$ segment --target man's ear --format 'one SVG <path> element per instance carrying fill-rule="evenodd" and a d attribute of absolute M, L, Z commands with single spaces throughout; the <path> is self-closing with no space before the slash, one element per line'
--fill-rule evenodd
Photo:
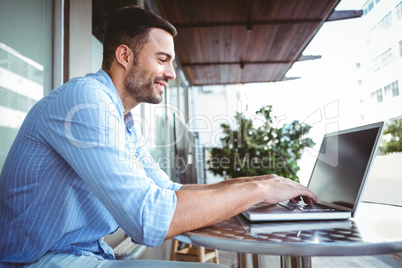
<path fill-rule="evenodd" d="M 130 61 L 134 60 L 133 59 L 133 51 L 126 45 L 120 45 L 115 51 L 115 55 L 116 61 L 126 69 L 129 69 L 129 66 L 131 66 Z"/>

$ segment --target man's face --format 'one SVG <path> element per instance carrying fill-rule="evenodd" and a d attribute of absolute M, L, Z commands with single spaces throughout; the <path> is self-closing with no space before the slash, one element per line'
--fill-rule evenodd
<path fill-rule="evenodd" d="M 137 64 L 134 63 L 125 81 L 125 88 L 138 103 L 143 102 L 156 104 L 162 102 L 162 96 L 169 80 L 174 79 L 176 75 L 172 64 L 175 56 L 173 38 L 169 33 L 161 29 L 155 28 L 149 32 L 149 42 L 144 45 L 140 52 L 138 59 Z"/>

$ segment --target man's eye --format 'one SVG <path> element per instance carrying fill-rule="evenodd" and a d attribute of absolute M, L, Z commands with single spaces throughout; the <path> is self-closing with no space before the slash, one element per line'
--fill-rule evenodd
<path fill-rule="evenodd" d="M 168 61 L 165 59 L 160 59 L 158 60 L 162 63 L 166 63 Z"/>

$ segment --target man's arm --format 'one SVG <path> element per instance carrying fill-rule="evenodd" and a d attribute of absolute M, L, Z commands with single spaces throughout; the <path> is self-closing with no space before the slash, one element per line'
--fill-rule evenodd
<path fill-rule="evenodd" d="M 180 190 L 206 190 L 217 189 L 221 188 L 226 187 L 232 184 L 243 183 L 250 181 L 267 180 L 267 179 L 276 178 L 279 176 L 275 174 L 270 174 L 266 175 L 250 177 L 243 177 L 226 180 L 213 184 L 184 184 Z"/>
<path fill-rule="evenodd" d="M 200 228 L 214 224 L 234 216 L 244 211 L 253 205 L 261 202 L 270 203 L 276 203 L 301 196 L 307 197 L 307 202 L 316 201 L 316 197 L 312 192 L 302 185 L 291 180 L 273 175 L 267 175 L 254 178 L 244 178 L 236 180 L 232 182 L 228 181 L 219 184 L 208 186 L 185 185 L 182 190 L 176 191 L 177 203 L 172 221 L 166 237 L 168 239 L 187 231 Z"/>

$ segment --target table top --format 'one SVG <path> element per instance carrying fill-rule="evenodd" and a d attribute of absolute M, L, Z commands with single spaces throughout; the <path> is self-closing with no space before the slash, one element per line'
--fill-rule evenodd
<path fill-rule="evenodd" d="M 269 222 L 251 223 L 240 215 L 209 227 L 203 228 L 185 233 L 176 237 L 177 240 L 190 244 L 228 251 L 261 254 L 291 256 L 351 256 L 384 254 L 402 252 L 402 207 L 380 204 L 361 202 L 358 208 L 355 218 L 348 220 L 324 221 Z"/>

